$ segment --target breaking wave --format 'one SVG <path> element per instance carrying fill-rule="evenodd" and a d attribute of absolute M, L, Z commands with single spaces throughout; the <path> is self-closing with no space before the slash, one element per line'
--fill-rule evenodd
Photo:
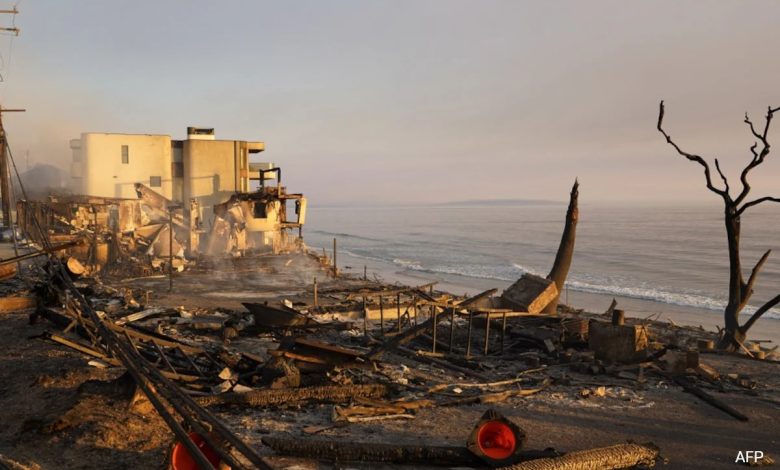
<path fill-rule="evenodd" d="M 697 293 L 686 293 L 672 292 L 658 288 L 623 285 L 618 280 L 607 282 L 590 279 L 575 279 L 567 282 L 566 287 L 574 291 L 651 301 L 667 304 L 716 311 L 722 311 L 726 301 Z M 345 253 L 356 258 L 369 260 L 384 263 L 390 263 L 403 269 L 422 273 L 451 275 L 477 279 L 490 279 L 498 281 L 513 282 L 525 273 L 544 276 L 543 272 L 514 263 L 509 265 L 480 265 L 468 264 L 456 266 L 448 265 L 423 266 L 422 261 L 399 258 L 389 259 L 361 254 L 350 251 L 344 249 Z M 775 308 L 764 314 L 766 318 L 780 319 L 780 309 Z M 752 314 L 757 308 L 749 306 L 744 309 L 744 314 Z"/>

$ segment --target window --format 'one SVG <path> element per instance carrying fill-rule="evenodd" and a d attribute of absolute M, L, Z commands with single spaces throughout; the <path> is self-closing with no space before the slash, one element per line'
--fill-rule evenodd
<path fill-rule="evenodd" d="M 127 145 L 122 145 L 121 150 L 122 165 L 123 164 L 129 164 L 129 146 Z"/>
<path fill-rule="evenodd" d="M 161 177 L 159 176 L 151 176 L 150 179 L 150 187 L 161 187 Z"/>
<path fill-rule="evenodd" d="M 253 209 L 253 217 L 256 218 L 267 218 L 266 207 L 266 203 L 262 201 L 257 201 L 259 202 L 254 202 Z"/>

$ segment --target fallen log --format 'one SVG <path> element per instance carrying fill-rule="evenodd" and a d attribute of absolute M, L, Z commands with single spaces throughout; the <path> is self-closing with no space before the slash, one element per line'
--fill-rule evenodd
<path fill-rule="evenodd" d="M 684 376 L 674 377 L 674 382 L 683 387 L 686 392 L 690 393 L 705 402 L 725 412 L 735 418 L 741 421 L 749 421 L 748 417 L 724 402 L 716 398 L 693 384 Z"/>
<path fill-rule="evenodd" d="M 559 457 L 538 459 L 523 462 L 504 468 L 506 470 L 605 470 L 630 468 L 640 465 L 653 466 L 659 455 L 658 449 L 651 444 L 641 445 L 633 443 L 629 443 L 572 452 Z"/>
<path fill-rule="evenodd" d="M 202 406 L 225 405 L 238 405 L 258 407 L 289 405 L 295 405 L 307 402 L 328 403 L 344 403 L 359 397 L 370 398 L 378 398 L 384 396 L 388 391 L 386 386 L 381 384 L 371 384 L 369 385 L 330 386 L 309 387 L 290 389 L 271 389 L 255 390 L 244 393 L 226 393 L 218 395 L 197 398 L 196 401 Z"/>
<path fill-rule="evenodd" d="M 482 462 L 464 447 L 450 446 L 430 446 L 404 445 L 380 443 L 367 443 L 321 439 L 303 439 L 299 437 L 280 437 L 268 436 L 262 438 L 262 442 L 273 449 L 278 454 L 320 460 L 346 462 L 382 462 L 398 464 L 419 464 L 443 466 L 457 466 L 478 465 Z"/>
<path fill-rule="evenodd" d="M 428 446 L 354 442 L 340 440 L 320 439 L 280 436 L 268 436 L 262 438 L 262 442 L 280 455 L 328 461 L 351 462 L 381 462 L 399 464 L 421 464 L 435 466 L 484 466 L 484 462 L 469 451 L 466 447 L 452 446 Z M 524 450 L 519 453 L 526 460 L 554 457 L 562 455 L 554 450 L 535 451 L 531 450 Z"/>

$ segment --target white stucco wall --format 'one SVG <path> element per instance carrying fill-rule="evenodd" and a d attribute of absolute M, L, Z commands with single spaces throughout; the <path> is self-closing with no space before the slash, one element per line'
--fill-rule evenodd
<path fill-rule="evenodd" d="M 103 197 L 128 198 L 137 198 L 133 185 L 138 182 L 150 186 L 151 176 L 160 176 L 162 187 L 151 188 L 169 199 L 173 197 L 171 137 L 162 135 L 146 135 L 83 133 L 80 140 L 80 168 L 81 178 L 72 178 L 73 184 L 71 189 L 76 193 Z M 128 145 L 128 163 L 122 163 L 122 145 Z"/>

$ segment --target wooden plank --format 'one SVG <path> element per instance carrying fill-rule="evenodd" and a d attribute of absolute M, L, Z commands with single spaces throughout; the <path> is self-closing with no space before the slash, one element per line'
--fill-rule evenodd
<path fill-rule="evenodd" d="M 45 333 L 44 337 L 85 354 L 98 358 L 114 366 L 120 365 L 119 361 L 113 358 L 109 357 L 103 353 L 90 347 L 64 337 L 55 334 Z"/>
<path fill-rule="evenodd" d="M 191 354 L 199 354 L 204 352 L 202 348 L 195 347 L 170 339 L 161 338 L 158 336 L 145 333 L 132 328 L 120 326 L 110 322 L 104 322 L 108 328 L 117 333 L 122 334 L 125 332 L 132 337 L 144 341 L 153 341 L 162 346 L 169 347 L 180 347 L 185 352 Z"/>
<path fill-rule="evenodd" d="M 114 322 L 118 325 L 123 325 L 144 319 L 155 315 L 162 314 L 166 313 L 166 309 L 159 307 L 154 307 L 139 312 L 133 313 L 118 319 Z"/>
<path fill-rule="evenodd" d="M 9 296 L 0 298 L 0 313 L 10 313 L 33 309 L 37 308 L 37 298 L 33 296 Z"/>

